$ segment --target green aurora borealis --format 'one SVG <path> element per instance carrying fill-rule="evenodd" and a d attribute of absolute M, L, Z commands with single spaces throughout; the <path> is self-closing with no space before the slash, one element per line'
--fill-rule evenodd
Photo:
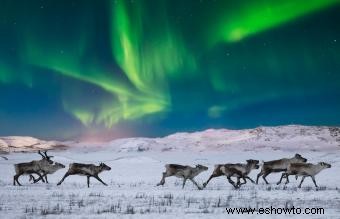
<path fill-rule="evenodd" d="M 31 135 L 48 138 L 70 138 L 96 135 L 109 137 L 132 136 L 157 136 L 179 131 L 190 131 L 208 128 L 246 128 L 261 125 L 275 125 L 296 123 L 318 125 L 340 125 L 340 57 L 339 42 L 340 0 L 259 0 L 253 1 L 199 0 L 136 0 L 64 1 L 41 0 L 23 1 L 0 0 L 0 135 Z"/>

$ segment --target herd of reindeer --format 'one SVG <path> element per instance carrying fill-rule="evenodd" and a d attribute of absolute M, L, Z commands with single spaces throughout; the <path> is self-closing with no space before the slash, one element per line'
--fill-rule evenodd
<path fill-rule="evenodd" d="M 202 172 L 208 170 L 208 167 L 201 165 L 197 165 L 194 167 L 175 164 L 165 164 L 166 171 L 162 173 L 162 179 L 156 186 L 164 185 L 166 177 L 174 176 L 183 179 L 182 187 L 183 189 L 188 178 L 200 190 L 205 188 L 212 178 L 222 176 L 226 176 L 229 183 L 237 189 L 247 182 L 247 179 L 254 183 L 258 184 L 261 175 L 266 184 L 269 184 L 266 178 L 269 174 L 274 173 L 283 172 L 277 186 L 281 183 L 284 177 L 286 180 L 285 184 L 289 183 L 289 175 L 295 175 L 298 179 L 298 176 L 303 176 L 298 187 L 301 188 L 301 186 L 306 177 L 311 177 L 315 187 L 318 187 L 315 180 L 315 176 L 322 170 L 331 167 L 331 165 L 324 162 L 320 162 L 315 164 L 307 163 L 307 159 L 303 157 L 299 154 L 295 154 L 293 158 L 285 158 L 264 162 L 260 164 L 259 160 L 247 160 L 246 163 L 226 164 L 219 164 L 215 165 L 214 171 L 207 181 L 203 184 L 203 188 L 193 179 Z M 41 181 L 48 183 L 47 175 L 55 173 L 59 169 L 66 168 L 63 164 L 51 160 L 52 156 L 48 156 L 46 150 L 45 152 L 37 151 L 43 158 L 40 160 L 36 160 L 29 162 L 16 164 L 14 165 L 16 173 L 13 180 L 13 185 L 21 185 L 18 179 L 21 175 L 29 175 L 31 179 L 28 179 L 34 183 Z M 100 179 L 98 175 L 102 172 L 111 170 L 110 167 L 103 163 L 98 166 L 91 164 L 71 163 L 68 170 L 57 185 L 60 185 L 69 175 L 82 175 L 87 177 L 87 185 L 89 188 L 90 182 L 90 177 L 95 178 L 103 184 L 107 186 L 107 184 Z M 262 165 L 260 173 L 257 176 L 256 182 L 248 176 L 251 170 L 260 168 Z M 236 182 L 231 179 L 231 177 L 236 177 Z M 38 178 L 34 178 L 33 174 L 37 174 Z"/>

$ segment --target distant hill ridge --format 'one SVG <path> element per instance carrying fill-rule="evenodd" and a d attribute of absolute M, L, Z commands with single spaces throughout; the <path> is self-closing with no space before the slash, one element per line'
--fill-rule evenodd
<path fill-rule="evenodd" d="M 340 127 L 316 126 L 286 125 L 287 126 L 265 127 L 259 127 L 252 129 L 235 130 L 223 129 L 208 129 L 203 131 L 188 133 L 184 132 L 172 134 L 162 138 L 132 138 L 116 139 L 108 142 L 100 143 L 46 141 L 31 137 L 12 136 L 8 137 L 0 137 L 0 151 L 5 152 L 11 152 L 44 150 L 67 148 L 67 147 L 76 148 L 86 148 L 89 150 L 108 150 L 118 152 L 169 151 L 213 151 L 236 150 L 261 150 L 265 149 L 278 150 L 312 150 L 316 151 L 323 150 L 336 150 L 340 149 Z"/>

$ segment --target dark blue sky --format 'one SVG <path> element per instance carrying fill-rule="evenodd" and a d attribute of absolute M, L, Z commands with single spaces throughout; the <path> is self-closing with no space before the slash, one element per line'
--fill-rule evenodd
<path fill-rule="evenodd" d="M 182 1 L 91 1 L 70 1 L 34 0 L 30 2 L 1 0 L 0 17 L 0 136 L 13 135 L 27 135 L 52 139 L 104 139 L 135 136 L 160 136 L 179 131 L 192 131 L 210 128 L 250 128 L 262 125 L 304 124 L 309 125 L 340 125 L 340 27 L 340 1 L 328 0 L 298 1 L 226 1 L 222 0 Z"/>

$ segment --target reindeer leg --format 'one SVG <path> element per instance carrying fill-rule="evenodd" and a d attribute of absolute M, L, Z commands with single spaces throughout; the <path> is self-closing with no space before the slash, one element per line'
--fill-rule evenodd
<path fill-rule="evenodd" d="M 70 172 L 66 172 L 66 173 L 63 177 L 60 182 L 59 181 L 57 185 L 59 185 L 57 186 L 61 185 L 61 184 L 65 179 L 67 177 L 72 174 L 68 173 Z"/>
<path fill-rule="evenodd" d="M 267 176 L 271 173 L 265 173 L 262 177 L 267 185 L 268 184 L 269 184 L 267 180 L 266 181 L 266 176 Z"/>
<path fill-rule="evenodd" d="M 163 172 L 162 175 L 162 179 L 161 180 L 157 185 L 157 186 L 162 185 L 164 185 L 165 181 L 166 176 L 167 178 L 166 172 Z"/>
<path fill-rule="evenodd" d="M 242 183 L 240 182 L 239 186 L 243 185 L 247 183 L 246 178 L 247 177 L 242 177 L 243 182 Z M 253 182 L 254 184 L 254 181 Z"/>
<path fill-rule="evenodd" d="M 231 178 L 230 176 L 227 176 L 228 182 L 234 186 L 234 188 L 238 189 L 236 188 L 238 188 L 236 184 L 235 186 L 235 183 Z"/>
<path fill-rule="evenodd" d="M 87 176 L 87 183 L 89 189 L 90 180 L 90 176 Z"/>
<path fill-rule="evenodd" d="M 46 173 L 44 173 L 44 171 L 42 176 L 39 172 L 33 172 L 35 173 L 39 176 L 38 179 L 34 180 L 34 184 L 35 183 L 41 180 L 45 183 L 45 181 L 43 177 L 44 177 Z"/>
<path fill-rule="evenodd" d="M 316 177 L 312 176 L 311 177 L 316 188 L 318 188 L 318 185 L 316 183 L 315 178 Z"/>
<path fill-rule="evenodd" d="M 236 185 L 239 186 L 240 184 L 240 177 L 237 177 Z"/>
<path fill-rule="evenodd" d="M 46 183 L 49 183 L 47 179 L 47 173 L 45 173 L 45 177 Z"/>
<path fill-rule="evenodd" d="M 93 177 L 95 178 L 99 181 L 106 186 L 108 185 L 100 179 L 98 175 L 94 175 Z"/>
<path fill-rule="evenodd" d="M 246 180 L 245 180 L 244 176 L 238 176 L 237 178 L 236 187 L 239 188 L 242 186 L 240 185 L 246 184 Z M 244 182 L 242 184 L 240 180 L 241 179 L 243 179 Z"/>
<path fill-rule="evenodd" d="M 303 176 L 301 181 L 298 187 L 299 188 L 301 188 L 301 186 L 303 182 L 306 177 L 307 176 Z"/>
<path fill-rule="evenodd" d="M 15 182 L 20 186 L 22 186 L 18 180 L 18 178 L 23 174 L 16 174 L 14 177 L 14 184 L 15 186 Z"/>
<path fill-rule="evenodd" d="M 40 180 L 44 182 L 45 182 L 44 178 L 44 174 L 45 175 L 47 174 L 43 172 L 43 174 L 42 176 L 39 172 L 35 172 L 37 175 L 38 173 L 39 179 L 38 177 L 38 182 Z"/>
<path fill-rule="evenodd" d="M 36 180 L 33 175 L 30 175 L 30 182 L 32 179 L 34 184 L 35 183 L 39 181 L 40 181 L 40 180 L 39 176 Z"/>
<path fill-rule="evenodd" d="M 236 185 L 238 189 L 242 184 L 240 180 L 241 178 L 242 177 L 237 177 Z"/>
<path fill-rule="evenodd" d="M 34 183 L 36 183 L 41 180 L 44 182 L 45 182 L 44 179 L 45 176 L 46 178 L 46 173 L 44 173 L 44 174 L 36 179 L 35 180 L 33 176 L 32 175 Z"/>
<path fill-rule="evenodd" d="M 203 190 L 202 189 L 197 183 L 194 179 L 190 179 L 193 184 L 196 185 L 199 190 Z"/>
<path fill-rule="evenodd" d="M 13 180 L 13 186 L 17 185 L 16 184 L 16 179 L 17 175 L 18 174 L 14 175 Z"/>
<path fill-rule="evenodd" d="M 205 183 L 203 183 L 203 188 L 205 188 L 212 178 L 214 178 L 219 176 L 221 175 L 214 174 L 213 173 Z"/>
<path fill-rule="evenodd" d="M 251 178 L 247 176 L 243 176 L 242 178 L 244 182 L 239 184 L 239 186 L 240 186 L 247 183 L 246 179 L 249 179 L 252 183 L 256 184 L 255 183 Z"/>
<path fill-rule="evenodd" d="M 258 184 L 260 176 L 264 175 L 263 174 L 262 169 L 261 172 L 257 175 L 256 184 Z"/>
<path fill-rule="evenodd" d="M 245 178 L 250 180 L 254 185 L 255 183 L 255 181 L 251 178 L 249 176 L 245 176 Z M 245 180 L 245 179 L 244 178 L 244 180 Z"/>
<path fill-rule="evenodd" d="M 183 178 L 182 188 L 183 190 L 187 179 L 187 178 Z"/>
<path fill-rule="evenodd" d="M 36 180 L 32 174 L 30 174 L 29 177 L 30 177 L 29 181 L 34 181 L 31 183 L 35 183 L 35 179 Z"/>
<path fill-rule="evenodd" d="M 277 185 L 281 184 L 283 178 L 285 177 L 286 173 L 282 173 L 280 180 L 277 182 Z"/>
<path fill-rule="evenodd" d="M 285 174 L 286 180 L 285 185 L 289 183 L 289 174 L 287 173 Z"/>

